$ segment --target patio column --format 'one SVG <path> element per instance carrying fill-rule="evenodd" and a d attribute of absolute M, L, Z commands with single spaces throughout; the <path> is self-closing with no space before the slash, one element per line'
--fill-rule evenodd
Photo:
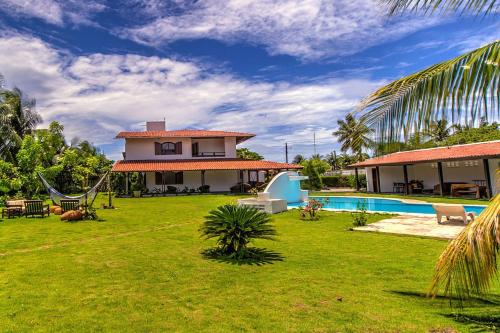
<path fill-rule="evenodd" d="M 129 195 L 129 174 L 127 171 L 125 174 L 125 194 L 128 195 Z"/>
<path fill-rule="evenodd" d="M 359 191 L 360 188 L 359 181 L 358 168 L 355 168 L 355 179 L 356 191 Z"/>
<path fill-rule="evenodd" d="M 409 187 L 408 174 L 407 165 L 403 165 L 404 181 L 404 191 L 405 195 L 409 195 Z"/>
<path fill-rule="evenodd" d="M 486 185 L 487 193 L 486 193 L 488 198 L 491 198 L 493 191 L 492 193 L 491 177 L 489 167 L 489 160 L 487 159 L 483 159 L 484 173 L 485 173 Z"/>
<path fill-rule="evenodd" d="M 377 177 L 376 182 L 377 180 L 378 193 L 381 193 L 380 176 L 380 170 L 379 166 L 376 166 L 376 173 Z"/>
<path fill-rule="evenodd" d="M 205 184 L 205 170 L 202 170 L 201 173 L 201 186 L 204 186 Z"/>
<path fill-rule="evenodd" d="M 440 195 L 443 196 L 444 196 L 444 179 L 443 175 L 442 162 L 437 162 L 438 169 L 438 173 L 440 186 Z"/>

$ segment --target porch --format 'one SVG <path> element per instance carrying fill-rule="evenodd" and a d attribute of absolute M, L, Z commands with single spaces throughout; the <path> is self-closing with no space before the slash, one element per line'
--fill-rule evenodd
<path fill-rule="evenodd" d="M 489 142 L 400 152 L 370 159 L 351 165 L 357 175 L 359 167 L 366 170 L 368 192 L 379 193 L 420 194 L 446 196 L 467 196 L 475 198 L 489 198 L 499 193 L 499 187 L 500 180 L 496 172 L 500 164 L 500 141 Z"/>

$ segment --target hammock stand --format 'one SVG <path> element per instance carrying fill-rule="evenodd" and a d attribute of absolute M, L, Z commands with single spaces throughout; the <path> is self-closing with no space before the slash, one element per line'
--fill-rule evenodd
<path fill-rule="evenodd" d="M 41 181 L 46 188 L 52 201 L 54 205 L 60 205 L 60 200 L 62 199 L 75 200 L 79 200 L 80 205 L 84 207 L 86 213 L 89 206 L 91 207 L 96 197 L 100 187 L 104 181 L 107 177 L 109 172 L 105 172 L 107 173 L 99 180 L 97 184 L 93 186 L 90 190 L 81 195 L 75 196 L 71 196 L 65 195 L 59 192 L 52 187 L 44 178 L 41 173 L 37 173 Z M 90 204 L 88 203 L 90 198 Z"/>

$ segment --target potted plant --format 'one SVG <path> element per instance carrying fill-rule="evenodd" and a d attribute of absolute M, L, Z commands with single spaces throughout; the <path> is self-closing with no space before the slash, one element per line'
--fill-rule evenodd
<path fill-rule="evenodd" d="M 133 197 L 139 198 L 140 196 L 141 198 L 141 193 L 143 189 L 144 188 L 142 184 L 138 182 L 134 182 L 136 183 L 133 183 L 131 188 L 133 192 Z"/>

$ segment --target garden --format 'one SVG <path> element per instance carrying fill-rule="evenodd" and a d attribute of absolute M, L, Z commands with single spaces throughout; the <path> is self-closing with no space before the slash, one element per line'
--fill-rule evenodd
<path fill-rule="evenodd" d="M 293 210 L 274 216 L 263 224 L 274 229 L 273 240 L 257 239 L 248 245 L 267 252 L 260 260 L 221 260 L 220 256 L 207 256 L 206 251 L 216 247 L 217 238 L 207 238 L 203 228 L 217 207 L 236 202 L 236 197 L 221 195 L 189 196 L 114 199 L 115 210 L 97 209 L 99 221 L 61 222 L 58 217 L 5 219 L 0 222 L 1 293 L 0 302 L 2 330 L 7 332 L 66 331 L 76 332 L 101 331 L 135 332 L 141 331 L 230 332 L 238 331 L 353 332 L 461 332 L 498 329 L 500 318 L 500 285 L 496 282 L 488 295 L 465 302 L 463 308 L 451 307 L 447 298 L 426 298 L 436 261 L 448 242 L 440 240 L 349 231 L 353 224 L 352 214 L 320 211 L 320 219 L 302 219 L 299 211 Z M 383 219 L 387 215 L 367 214 L 368 224 Z M 106 203 L 108 198 L 101 194 L 94 203 L 97 208 Z"/>

